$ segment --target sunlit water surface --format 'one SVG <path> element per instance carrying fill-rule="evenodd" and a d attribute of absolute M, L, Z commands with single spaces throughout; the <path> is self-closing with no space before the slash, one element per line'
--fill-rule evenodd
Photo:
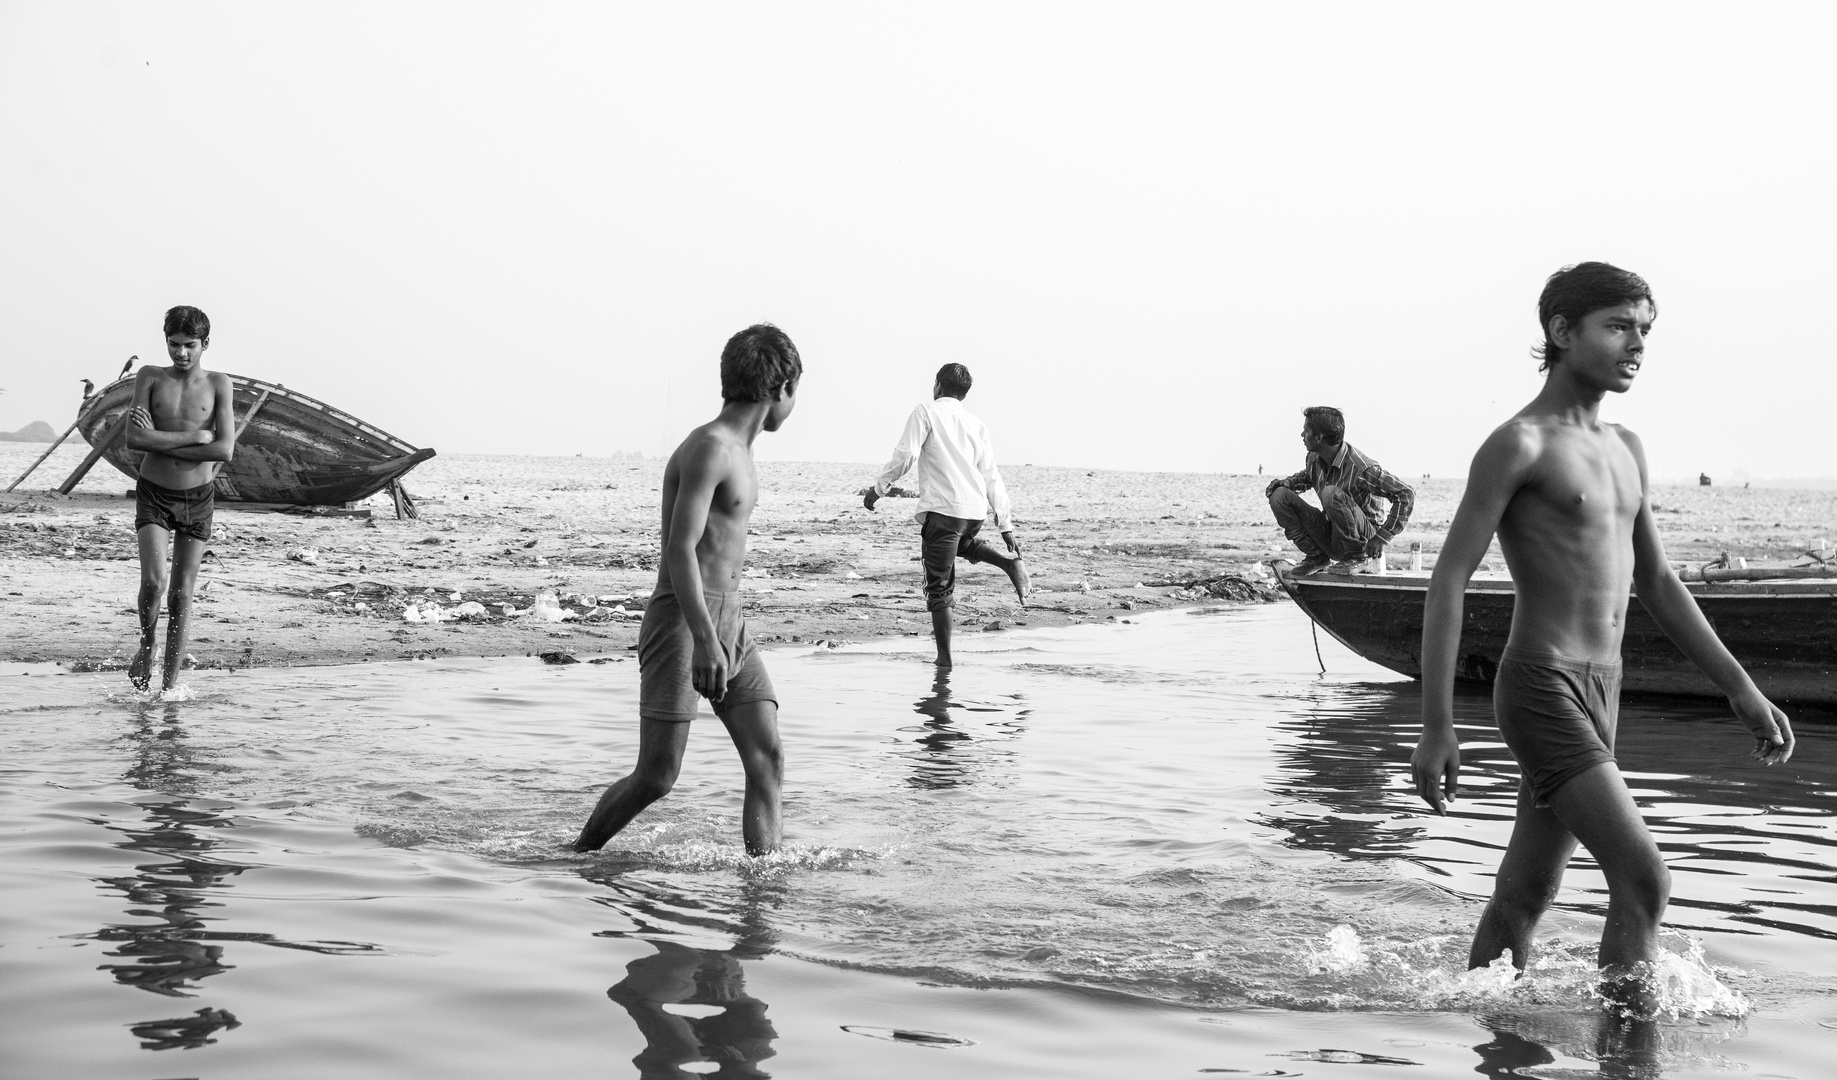
<path fill-rule="evenodd" d="M 1449 818 L 1420 813 L 1403 776 L 1417 721 L 1417 687 L 1320 640 L 1292 605 L 1156 614 L 1125 624 L 969 636 L 948 681 L 937 678 L 918 639 L 769 653 L 787 754 L 787 850 L 751 861 L 739 849 L 739 768 L 718 721 L 698 721 L 678 788 L 596 856 L 566 850 L 600 788 L 627 768 L 635 747 L 636 662 L 545 667 L 534 660 L 465 660 L 190 675 L 188 701 L 145 700 L 111 677 L 0 671 L 0 1020 L 8 1077 L 773 1076 L 792 1077 L 1451 1076 L 1825 1076 L 1837 1019 L 1837 862 L 1831 728 L 1802 723 L 1796 760 L 1769 771 L 1744 759 L 1750 740 L 1712 703 L 1630 700 L 1622 710 L 1621 763 L 1674 871 L 1666 1016 L 1653 1024 L 1608 1020 L 1592 997 L 1592 959 L 1606 897 L 1600 873 L 1578 857 L 1528 978 L 1462 971 L 1468 939 L 1507 835 L 1516 771 L 1490 724 L 1485 696 L 1461 696 L 1466 788 Z"/>

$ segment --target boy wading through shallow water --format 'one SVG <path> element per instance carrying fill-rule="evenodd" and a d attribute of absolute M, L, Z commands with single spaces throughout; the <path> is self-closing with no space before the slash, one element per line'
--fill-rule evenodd
<path fill-rule="evenodd" d="M 1649 1015 L 1658 1004 L 1649 977 L 1670 888 L 1669 872 L 1613 759 L 1628 586 L 1678 648 L 1727 695 L 1735 714 L 1757 737 L 1752 757 L 1769 765 L 1789 760 L 1795 744 L 1790 724 L 1730 655 L 1668 564 L 1648 500 L 1646 460 L 1636 435 L 1597 416 L 1604 396 L 1629 390 L 1640 368 L 1657 307 L 1643 278 L 1603 263 L 1589 261 L 1552 275 L 1539 300 L 1546 382 L 1538 397 L 1489 436 L 1473 459 L 1467 486 L 1431 579 L 1423 635 L 1423 730 L 1410 762 L 1416 791 L 1440 814 L 1456 794 L 1460 756 L 1452 715 L 1452 688 L 1466 586 L 1496 531 L 1515 585 L 1515 613 L 1493 691 L 1498 730 L 1522 769 L 1514 829 L 1470 952 L 1470 967 L 1485 967 L 1509 950 L 1516 968 L 1525 969 L 1534 928 L 1554 898 L 1578 841 L 1590 851 L 1608 882 L 1610 900 L 1598 958 L 1610 1002 Z"/>
<path fill-rule="evenodd" d="M 731 337 L 721 355 L 722 410 L 714 420 L 692 431 L 668 460 L 662 484 L 662 557 L 656 587 L 644 614 L 639 637 L 640 707 L 638 760 L 632 772 L 605 790 L 574 845 L 576 851 L 598 850 L 644 808 L 669 793 L 677 777 L 699 697 L 706 697 L 732 737 L 745 771 L 743 837 L 749 855 L 775 851 L 781 840 L 780 803 L 782 756 L 776 724 L 777 696 L 761 659 L 747 633 L 738 592 L 748 524 L 759 494 L 752 445 L 760 431 L 777 431 L 793 410 L 802 361 L 788 336 L 769 324 L 758 324 Z"/>
<path fill-rule="evenodd" d="M 141 633 L 139 647 L 129 669 L 130 682 L 141 691 L 149 688 L 162 593 L 168 595 L 169 614 L 161 688 L 169 691 L 176 683 L 185 658 L 192 600 L 201 558 L 212 529 L 214 482 L 220 464 L 232 460 L 234 439 L 233 392 L 228 376 L 203 370 L 202 357 L 209 344 L 210 319 L 197 308 L 179 305 L 166 312 L 164 327 L 170 366 L 142 368 L 137 376 L 125 434 L 126 446 L 143 452 L 136 489 L 136 526 L 141 574 L 137 608 Z"/>

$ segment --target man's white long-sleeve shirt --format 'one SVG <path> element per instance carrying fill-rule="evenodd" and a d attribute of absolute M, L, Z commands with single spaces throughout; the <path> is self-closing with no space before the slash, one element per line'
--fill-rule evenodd
<path fill-rule="evenodd" d="M 996 466 L 987 429 L 981 421 L 966 410 L 960 400 L 946 395 L 921 404 L 913 410 L 888 462 L 876 479 L 874 491 L 882 497 L 917 460 L 917 485 L 921 495 L 916 518 L 921 521 L 928 511 L 960 519 L 983 520 L 992 507 L 999 532 L 1012 530 L 1011 507 L 1005 486 Z"/>

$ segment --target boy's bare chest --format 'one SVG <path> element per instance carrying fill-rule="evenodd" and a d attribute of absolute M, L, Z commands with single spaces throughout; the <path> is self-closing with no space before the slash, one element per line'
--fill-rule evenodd
<path fill-rule="evenodd" d="M 1642 493 L 1637 462 L 1628 448 L 1619 438 L 1564 440 L 1545 454 L 1533 491 L 1542 512 L 1570 520 L 1574 524 L 1630 522 L 1641 507 Z"/>
<path fill-rule="evenodd" d="M 742 524 L 748 520 L 756 505 L 758 496 L 758 486 L 756 475 L 749 470 L 734 473 L 717 488 L 710 510 L 711 514 Z"/>
<path fill-rule="evenodd" d="M 203 426 L 210 418 L 214 409 L 215 396 L 208 381 L 200 381 L 194 384 L 167 380 L 153 384 L 149 396 L 149 410 L 157 425 L 168 430 L 192 430 Z"/>

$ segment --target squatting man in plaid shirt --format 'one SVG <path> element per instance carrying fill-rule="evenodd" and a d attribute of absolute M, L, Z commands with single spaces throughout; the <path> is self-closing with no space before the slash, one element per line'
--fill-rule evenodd
<path fill-rule="evenodd" d="M 1304 425 L 1300 436 L 1308 452 L 1302 471 L 1271 481 L 1266 491 L 1275 520 L 1306 557 L 1291 573 L 1299 576 L 1317 572 L 1332 562 L 1334 572 L 1368 572 L 1368 560 L 1381 557 L 1385 545 L 1405 527 L 1413 510 L 1414 490 L 1346 442 L 1344 420 L 1340 410 L 1325 405 L 1303 409 Z M 1381 526 L 1377 524 L 1379 498 L 1389 501 L 1389 513 Z M 1301 493 L 1314 488 L 1321 504 L 1319 510 L 1302 498 Z"/>

